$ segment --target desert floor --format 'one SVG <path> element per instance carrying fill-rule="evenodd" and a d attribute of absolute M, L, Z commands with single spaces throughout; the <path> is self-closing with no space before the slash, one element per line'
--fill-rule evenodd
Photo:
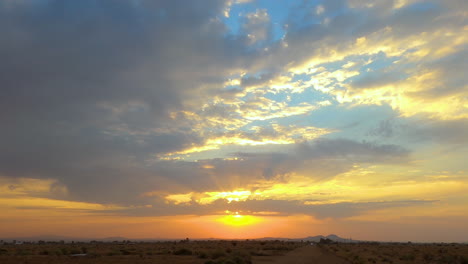
<path fill-rule="evenodd" d="M 127 241 L 107 243 L 97 242 L 85 243 L 81 242 L 69 243 L 46 242 L 17 245 L 11 243 L 0 245 L 0 264 L 103 264 L 123 264 L 127 263 L 144 264 L 156 263 L 185 264 L 261 264 L 269 263 L 284 264 L 334 264 L 401 263 L 468 264 L 468 244 L 425 244 L 403 243 L 336 243 L 312 245 L 308 242 L 243 240 L 212 240 L 204 241 L 141 242 L 137 243 Z"/>

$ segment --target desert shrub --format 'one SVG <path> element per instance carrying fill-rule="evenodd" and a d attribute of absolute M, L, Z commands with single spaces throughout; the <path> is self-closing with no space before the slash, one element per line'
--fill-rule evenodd
<path fill-rule="evenodd" d="M 80 250 L 76 249 L 72 249 L 70 252 L 70 254 L 78 254 L 82 253 Z"/>
<path fill-rule="evenodd" d="M 131 255 L 132 253 L 132 252 L 126 249 L 121 249 L 120 251 L 122 255 Z"/>
<path fill-rule="evenodd" d="M 176 250 L 172 253 L 175 255 L 192 255 L 192 251 L 189 249 L 185 248 L 181 248 L 181 249 Z"/>
<path fill-rule="evenodd" d="M 440 248 L 438 252 L 441 254 L 446 254 L 448 252 L 447 249 L 443 248 L 441 250 Z"/>
<path fill-rule="evenodd" d="M 429 262 L 434 260 L 434 256 L 433 255 L 429 253 L 425 253 L 423 256 L 423 259 L 427 262 Z"/>
<path fill-rule="evenodd" d="M 106 256 L 112 256 L 121 255 L 121 253 L 122 252 L 118 251 L 113 250 L 115 251 L 110 251 L 106 253 Z"/>
<path fill-rule="evenodd" d="M 448 264 L 457 263 L 457 257 L 452 255 L 444 255 L 439 258 L 438 263 L 444 264 Z"/>
<path fill-rule="evenodd" d="M 404 255 L 400 257 L 400 260 L 407 261 L 413 261 L 415 260 L 415 256 L 411 254 L 407 255 Z"/>
<path fill-rule="evenodd" d="M 21 256 L 33 255 L 32 254 L 32 252 L 28 250 L 24 249 L 19 249 L 21 250 L 17 251 L 16 255 Z"/>
<path fill-rule="evenodd" d="M 353 258 L 352 263 L 355 264 L 363 264 L 364 262 L 365 261 L 358 256 L 359 255 L 354 255 Z"/>
<path fill-rule="evenodd" d="M 94 252 L 92 252 L 87 255 L 90 257 L 95 257 L 93 258 L 101 257 L 101 254 Z"/>
<path fill-rule="evenodd" d="M 460 264 L 468 264 L 468 257 L 462 256 L 460 256 Z"/>
<path fill-rule="evenodd" d="M 61 248 L 60 251 L 62 255 L 68 255 L 68 253 L 69 253 L 67 248 Z"/>
<path fill-rule="evenodd" d="M 248 256 L 243 256 L 237 255 L 232 257 L 232 260 L 234 264 L 250 264 L 252 263 L 250 255 Z"/>
<path fill-rule="evenodd" d="M 263 251 L 252 251 L 251 250 L 250 255 L 255 256 L 269 256 L 271 255 Z"/>
<path fill-rule="evenodd" d="M 208 256 L 206 252 L 202 251 L 200 252 L 197 253 L 197 254 L 199 258 L 204 259 L 208 258 Z"/>
<path fill-rule="evenodd" d="M 39 255 L 49 255 L 49 251 L 45 250 L 43 250 L 39 252 Z"/>
<path fill-rule="evenodd" d="M 3 248 L 0 248 L 0 255 L 7 255 L 8 254 L 8 250 Z"/>
<path fill-rule="evenodd" d="M 213 259 L 217 259 L 223 257 L 227 256 L 225 255 L 227 254 L 223 251 L 221 250 L 217 250 L 214 252 L 212 252 L 211 257 Z"/>
<path fill-rule="evenodd" d="M 381 261 L 384 262 L 386 262 L 391 263 L 392 261 L 386 257 L 382 257 Z"/>

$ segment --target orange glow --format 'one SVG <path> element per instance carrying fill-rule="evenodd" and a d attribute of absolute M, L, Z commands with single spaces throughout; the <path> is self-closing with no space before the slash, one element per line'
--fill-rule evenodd
<path fill-rule="evenodd" d="M 234 214 L 223 216 L 217 219 L 217 221 L 222 223 L 226 225 L 237 227 L 251 225 L 257 224 L 261 222 L 261 218 L 249 215 L 242 215 L 237 212 Z"/>

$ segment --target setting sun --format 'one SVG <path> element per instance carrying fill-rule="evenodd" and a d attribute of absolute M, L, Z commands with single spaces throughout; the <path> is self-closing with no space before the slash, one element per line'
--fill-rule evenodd
<path fill-rule="evenodd" d="M 236 213 L 224 216 L 222 216 L 216 220 L 226 225 L 237 227 L 252 225 L 257 224 L 261 221 L 259 217 L 257 217 L 250 215 L 242 215 L 237 212 L 234 212 Z"/>

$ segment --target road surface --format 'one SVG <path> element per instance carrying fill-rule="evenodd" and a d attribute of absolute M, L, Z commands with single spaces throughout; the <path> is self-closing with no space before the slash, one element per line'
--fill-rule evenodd
<path fill-rule="evenodd" d="M 285 256 L 274 257 L 260 258 L 253 261 L 254 264 L 264 264 L 268 263 L 279 264 L 349 264 L 349 262 L 321 249 L 318 247 L 309 245 L 294 250 L 289 252 Z"/>

